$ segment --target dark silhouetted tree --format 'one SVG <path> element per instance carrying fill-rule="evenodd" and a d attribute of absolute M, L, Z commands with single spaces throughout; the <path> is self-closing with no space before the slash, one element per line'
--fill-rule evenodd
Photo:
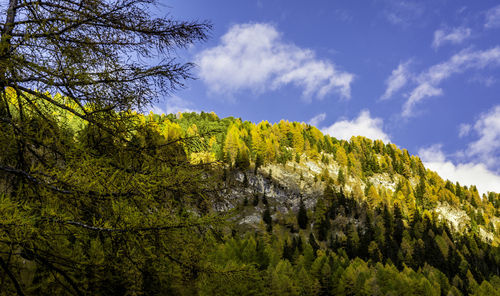
<path fill-rule="evenodd" d="M 263 213 L 263 220 L 266 224 L 267 226 L 267 231 L 270 232 L 272 231 L 272 219 L 269 205 L 267 204 L 265 209 Z"/>
<path fill-rule="evenodd" d="M 0 29 L 0 177 L 12 186 L 2 189 L 1 209 L 6 200 L 17 206 L 17 219 L 24 222 L 8 230 L 12 235 L 6 236 L 3 227 L 0 231 L 0 270 L 9 277 L 2 281 L 2 293 L 24 295 L 17 264 L 24 256 L 34 265 L 37 290 L 32 294 L 107 294 L 146 293 L 161 290 L 161 284 L 154 252 L 164 252 L 162 256 L 185 268 L 197 265 L 194 260 L 182 258 L 176 241 L 182 236 L 189 242 L 197 239 L 172 230 L 173 225 L 183 228 L 203 223 L 177 207 L 197 204 L 201 218 L 208 207 L 204 202 L 186 198 L 209 188 L 208 178 L 201 182 L 201 166 L 187 170 L 187 159 L 179 137 L 171 135 L 170 142 L 153 126 L 142 121 L 133 109 L 142 111 L 161 96 L 169 94 L 183 86 L 194 64 L 176 60 L 176 50 L 206 39 L 210 24 L 205 22 L 186 22 L 164 17 L 151 17 L 151 11 L 158 2 L 154 0 L 47 0 L 37 1 L 9 0 L 1 7 L 4 15 Z M 155 243 L 153 253 L 135 252 L 158 239 L 172 244 L 166 248 Z M 139 291 L 142 284 L 149 286 L 150 291 Z M 178 214 L 158 216 L 158 212 Z M 107 265 L 101 265 L 97 260 L 105 260 Z M 190 243 L 182 243 L 185 251 Z"/>
<path fill-rule="evenodd" d="M 304 204 L 302 198 L 300 201 L 298 213 L 297 218 L 298 224 L 301 229 L 306 229 L 308 224 L 308 220 L 307 211 Z"/>

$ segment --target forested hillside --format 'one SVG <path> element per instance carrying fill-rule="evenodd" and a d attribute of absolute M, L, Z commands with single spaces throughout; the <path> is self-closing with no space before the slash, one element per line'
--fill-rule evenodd
<path fill-rule="evenodd" d="M 28 95 L 10 91 L 2 109 L 11 113 L 2 116 L 0 140 L 0 234 L 1 294 L 43 295 L 47 294 L 136 295 L 422 295 L 497 295 L 500 290 L 500 194 L 492 192 L 481 196 L 473 185 L 468 187 L 442 179 L 435 173 L 426 169 L 419 158 L 391 144 L 359 137 L 344 141 L 323 134 L 315 127 L 302 123 L 282 121 L 276 124 L 243 122 L 235 118 L 220 119 L 215 113 L 191 113 L 163 115 L 128 112 L 109 113 L 120 126 L 98 128 L 69 112 Z M 7 121 L 29 121 L 22 131 L 31 140 L 19 147 L 18 134 Z M 53 98 L 60 106 L 77 107 L 63 96 Z M 90 104 L 85 107 L 90 114 L 94 107 Z"/>
<path fill-rule="evenodd" d="M 492 192 L 480 196 L 475 186 L 468 187 L 442 179 L 434 172 L 426 170 L 418 156 L 414 156 L 392 144 L 355 136 L 348 142 L 324 135 L 315 127 L 302 123 L 282 121 L 275 124 L 264 122 L 256 124 L 233 118 L 218 119 L 214 114 L 187 113 L 168 116 L 149 114 L 149 121 L 178 123 L 189 136 L 218 128 L 222 131 L 219 135 L 203 136 L 199 139 L 206 147 L 205 151 L 192 150 L 190 160 L 194 163 L 216 161 L 223 163 L 226 188 L 242 187 L 238 190 L 230 190 L 226 197 L 231 199 L 240 220 L 230 243 L 226 243 L 225 252 L 234 252 L 223 260 L 224 264 L 231 259 L 241 263 L 263 265 L 258 253 L 259 245 L 271 244 L 278 253 L 274 260 L 284 282 L 272 287 L 299 294 L 311 289 L 320 294 L 385 294 L 395 290 L 402 294 L 411 291 L 417 295 L 432 294 L 432 286 L 436 294 L 482 293 L 487 290 L 499 290 L 500 240 L 500 194 Z M 260 214 L 262 222 L 249 228 L 240 225 L 256 223 Z M 250 258 L 243 256 L 244 252 L 257 252 Z M 491 286 L 486 282 L 479 289 L 477 284 L 489 279 Z M 260 235 L 250 235 L 255 229 Z"/>

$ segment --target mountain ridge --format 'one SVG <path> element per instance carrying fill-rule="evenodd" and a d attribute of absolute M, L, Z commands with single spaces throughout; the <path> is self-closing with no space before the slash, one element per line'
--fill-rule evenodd
<path fill-rule="evenodd" d="M 0 180 L 0 253 L 12 253 L 11 268 L 25 290 L 33 294 L 46 294 L 55 289 L 64 294 L 65 286 L 54 284 L 54 266 L 91 293 L 140 290 L 179 295 L 384 295 L 392 293 L 422 295 L 493 295 L 500 290 L 499 194 L 493 192 L 480 196 L 476 188 L 446 181 L 425 167 L 419 158 L 394 145 L 359 137 L 346 141 L 324 135 L 316 128 L 307 124 L 283 121 L 273 124 L 262 122 L 257 124 L 230 117 L 221 119 L 215 113 L 145 114 L 134 112 L 113 113 L 115 126 L 98 128 L 61 109 L 52 110 L 44 106 L 47 115 L 43 117 L 28 108 L 23 115 L 29 123 L 23 130 L 31 136 L 23 170 L 15 167 L 19 155 L 11 144 L 16 134 L 8 129 L 0 137 L 5 153 L 1 155 Z M 13 97 L 12 110 L 22 98 Z M 16 121 L 20 114 L 14 112 L 12 116 Z M 60 96 L 54 99 L 69 104 Z"/>
<path fill-rule="evenodd" d="M 415 207 L 417 202 L 415 194 L 421 195 L 420 210 L 430 210 L 447 220 L 456 231 L 461 231 L 466 224 L 464 219 L 472 221 L 471 216 L 479 214 L 468 213 L 466 208 L 480 210 L 483 217 L 478 219 L 485 225 L 479 225 L 477 231 L 483 238 L 492 239 L 497 246 L 500 241 L 497 233 L 500 227 L 498 193 L 489 192 L 480 196 L 475 186 L 464 186 L 441 179 L 437 173 L 426 169 L 419 157 L 408 153 L 406 149 L 401 150 L 393 143 L 384 144 L 381 140 L 373 140 L 359 136 L 353 136 L 350 141 L 341 140 L 325 135 L 315 127 L 304 123 L 281 121 L 272 125 L 266 121 L 256 124 L 231 117 L 221 120 L 213 113 L 201 113 L 179 113 L 174 116 L 150 114 L 148 119 L 161 121 L 162 118 L 178 122 L 187 135 L 191 135 L 201 124 L 201 130 L 205 128 L 203 121 L 219 122 L 230 121 L 223 124 L 226 129 L 219 138 L 211 137 L 209 147 L 203 151 L 213 153 L 207 158 L 222 162 L 230 168 L 248 169 L 257 167 L 261 171 L 270 175 L 279 182 L 291 177 L 295 172 L 295 177 L 286 182 L 289 187 L 306 185 L 316 188 L 315 194 L 323 190 L 325 181 L 329 180 L 337 186 L 341 185 L 346 192 L 355 195 L 358 200 L 382 198 L 389 205 L 395 202 L 404 203 L 403 212 L 408 206 Z M 190 160 L 194 162 L 200 161 L 198 153 Z M 265 129 L 269 129 L 266 140 L 258 133 L 265 134 Z M 403 186 L 407 187 L 404 193 L 406 200 L 401 195 Z M 370 187 L 374 187 L 376 191 L 368 195 Z M 307 193 L 308 189 L 298 188 L 302 193 Z M 258 157 L 264 158 L 264 164 L 259 163 Z M 339 173 L 345 175 L 339 182 Z M 484 218 L 492 224 L 484 223 Z M 261 141 L 267 141 L 264 146 Z"/>

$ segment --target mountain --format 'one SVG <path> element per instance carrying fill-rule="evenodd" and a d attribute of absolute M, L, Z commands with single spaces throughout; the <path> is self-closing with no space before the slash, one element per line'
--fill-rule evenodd
<path fill-rule="evenodd" d="M 102 115 L 92 112 L 92 105 L 85 107 L 92 121 L 76 117 L 61 108 L 46 111 L 43 116 L 33 110 L 50 107 L 26 100 L 22 113 L 16 107 L 23 98 L 14 96 L 6 100 L 12 113 L 0 125 L 0 238 L 1 296 L 22 292 L 29 295 L 64 294 L 199 295 L 497 295 L 500 290 L 500 193 L 490 192 L 481 196 L 473 185 L 469 187 L 443 179 L 425 167 L 420 159 L 393 144 L 357 137 L 347 141 L 322 134 L 316 127 L 302 123 L 283 121 L 273 124 L 265 121 L 257 124 L 231 117 L 221 119 L 215 113 L 144 114 L 129 112 Z M 58 105 L 72 104 L 59 96 L 55 96 Z"/>
<path fill-rule="evenodd" d="M 466 187 L 441 178 L 438 174 L 425 168 L 418 156 L 411 155 L 392 144 L 354 136 L 349 142 L 322 134 L 316 127 L 302 123 L 283 121 L 273 124 L 264 121 L 257 124 L 234 118 L 220 119 L 213 114 L 184 113 L 165 117 L 151 114 L 148 119 L 160 123 L 165 120 L 177 123 L 190 135 L 196 130 L 205 149 L 191 153 L 190 162 L 217 161 L 223 164 L 224 197 L 217 210 L 234 209 L 238 244 L 258 244 L 258 238 L 270 235 L 278 240 L 282 258 L 291 263 L 289 272 L 296 277 L 304 267 L 307 274 L 314 274 L 303 261 L 306 255 L 299 245 L 309 242 L 316 254 L 323 254 L 325 262 L 318 263 L 316 293 L 363 294 L 381 284 L 377 274 L 390 271 L 384 269 L 397 268 L 396 277 L 411 271 L 427 278 L 440 277 L 447 283 L 430 284 L 441 289 L 434 292 L 443 294 L 480 293 L 477 283 L 490 278 L 497 292 L 500 254 L 500 194 L 491 191 L 480 196 L 475 186 Z M 352 260 L 336 273 L 331 264 L 332 257 L 339 256 Z M 416 285 L 412 289 L 415 294 L 432 294 L 432 291 Z M 247 247 L 228 244 L 231 253 L 245 252 Z M 204 137 L 202 133 L 215 127 L 221 130 L 220 134 Z M 236 256 L 235 261 L 249 264 L 257 262 Z M 333 277 L 323 275 L 319 275 L 323 268 L 332 273 Z M 391 285 L 383 294 L 397 288 Z M 259 234 L 253 239 L 248 235 L 255 232 Z M 354 281 L 342 286 L 341 281 Z M 359 277 L 364 278 L 362 283 L 357 283 Z"/>
<path fill-rule="evenodd" d="M 489 192 L 481 197 L 474 185 L 469 187 L 440 178 L 436 173 L 426 169 L 418 156 L 410 155 L 406 149 L 401 150 L 393 144 L 385 144 L 379 140 L 373 141 L 363 137 L 353 137 L 350 141 L 338 140 L 322 133 L 315 127 L 302 123 L 283 121 L 272 125 L 267 122 L 256 124 L 233 118 L 220 119 L 214 114 L 187 113 L 168 116 L 150 115 L 149 120 L 158 122 L 161 126 L 162 119 L 176 123 L 189 135 L 200 135 L 200 142 L 205 145 L 205 149 L 189 152 L 190 161 L 194 163 L 206 161 L 218 161 L 225 164 L 226 170 L 237 173 L 236 180 L 243 181 L 253 171 L 251 182 L 263 183 L 260 179 L 264 176 L 281 188 L 287 189 L 292 207 L 285 210 L 297 210 L 299 197 L 307 201 L 313 198 L 312 203 L 305 202 L 312 208 L 315 202 L 314 198 L 323 193 L 325 186 L 330 185 L 337 191 L 341 189 L 360 202 L 366 202 L 372 209 L 382 204 L 391 207 L 397 203 L 405 216 L 417 211 L 434 216 L 456 232 L 469 231 L 476 234 L 493 245 L 498 245 L 498 231 L 500 220 L 498 219 L 499 193 Z M 203 131 L 219 129 L 221 133 L 204 138 Z M 259 188 L 260 193 L 270 189 Z M 254 179 L 258 176 L 262 177 L 258 180 Z"/>

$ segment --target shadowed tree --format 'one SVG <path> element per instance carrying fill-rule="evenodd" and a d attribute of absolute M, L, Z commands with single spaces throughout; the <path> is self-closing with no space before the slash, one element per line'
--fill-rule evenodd
<path fill-rule="evenodd" d="M 42 118 L 56 109 L 62 109 L 92 125 L 99 133 L 116 134 L 127 131 L 131 127 L 123 124 L 130 113 L 113 111 L 125 111 L 147 107 L 161 94 L 167 94 L 183 85 L 184 80 L 191 77 L 189 72 L 194 64 L 177 62 L 174 48 L 187 46 L 197 41 L 205 40 L 211 24 L 205 23 L 175 21 L 168 18 L 151 18 L 149 8 L 155 4 L 155 0 L 84 0 L 80 1 L 60 0 L 33 1 L 21 0 L 9 0 L 4 7 L 4 15 L 0 30 L 0 119 L 5 130 L 10 130 L 15 134 L 18 151 L 14 167 L 25 172 L 28 166 L 26 159 L 27 148 L 34 140 L 27 126 L 32 123 L 26 118 L 29 112 L 35 113 Z M 13 173 L 11 168 L 6 167 L 6 163 L 0 163 L 0 169 Z M 15 93 L 17 100 L 9 100 L 8 91 Z M 65 101 L 52 97 L 57 93 L 65 97 Z"/>
<path fill-rule="evenodd" d="M 301 229 L 305 229 L 307 228 L 308 220 L 307 211 L 304 204 L 303 200 L 301 198 L 300 202 L 299 207 L 297 218 L 297 220 L 298 224 Z"/>
<path fill-rule="evenodd" d="M 209 195 L 216 190 L 207 181 L 207 165 L 190 165 L 184 151 L 189 142 L 182 137 L 176 126 L 165 122 L 161 128 L 154 120 L 130 111 L 144 109 L 160 97 L 184 86 L 185 80 L 190 78 L 193 64 L 178 61 L 175 50 L 206 39 L 211 25 L 206 22 L 188 22 L 150 16 L 156 4 L 155 0 L 10 0 L 2 6 L 3 17 L 0 26 L 0 220 L 0 269 L 3 277 L 1 290 L 7 294 L 141 294 L 145 288 L 175 294 L 189 293 L 186 283 L 172 284 L 193 279 L 202 271 L 201 249 L 196 251 L 205 229 L 221 220 L 210 213 Z M 181 229 L 192 228 L 191 235 Z"/>
<path fill-rule="evenodd" d="M 176 47 L 184 47 L 196 41 L 207 39 L 206 31 L 211 27 L 208 23 L 182 22 L 164 18 L 150 18 L 150 4 L 155 4 L 155 0 L 113 0 L 109 1 L 95 0 L 76 1 L 62 0 L 28 1 L 24 0 L 10 0 L 5 12 L 4 22 L 1 27 L 0 66 L 0 88 L 3 92 L 6 87 L 11 87 L 22 93 L 27 92 L 49 103 L 58 104 L 53 100 L 44 94 L 35 92 L 34 89 L 63 94 L 77 104 L 76 108 L 65 107 L 78 116 L 92 121 L 92 115 L 81 106 L 87 102 L 95 105 L 94 113 L 113 109 L 124 110 L 146 106 L 161 93 L 167 93 L 183 85 L 183 80 L 190 77 L 189 70 L 194 66 L 190 63 L 178 63 L 173 54 Z M 162 57 L 159 63 L 152 65 L 148 59 Z"/>

